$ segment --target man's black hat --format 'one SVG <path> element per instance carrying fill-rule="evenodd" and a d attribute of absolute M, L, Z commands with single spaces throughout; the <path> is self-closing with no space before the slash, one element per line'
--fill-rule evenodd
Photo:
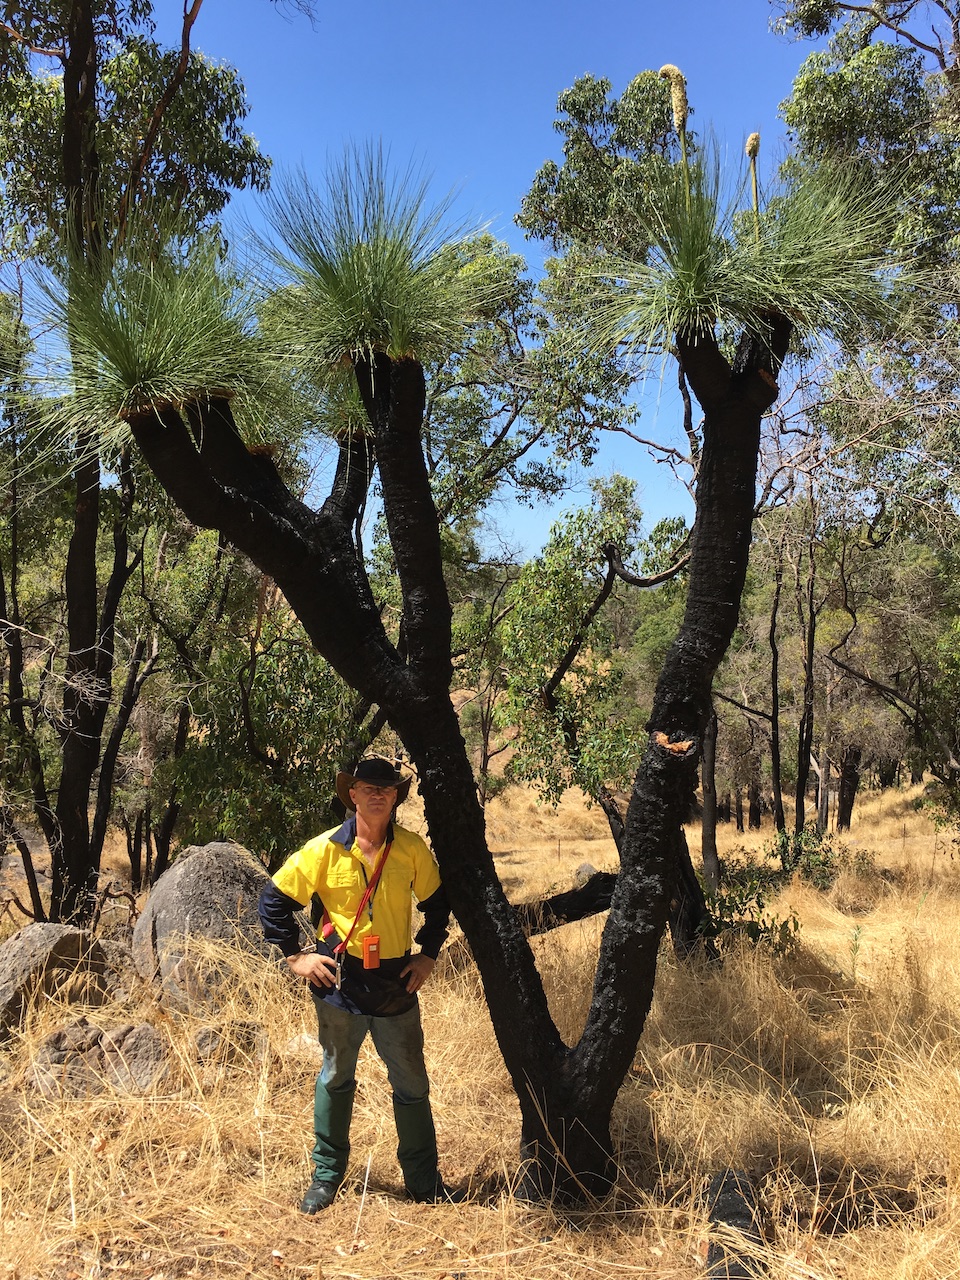
<path fill-rule="evenodd" d="M 397 787 L 397 804 L 402 803 L 407 797 L 412 781 L 411 776 L 403 774 L 398 762 L 378 756 L 371 756 L 360 760 L 353 773 L 337 772 L 336 787 L 338 797 L 348 811 L 353 812 L 355 807 L 350 797 L 350 788 L 358 782 L 365 782 L 372 785 Z"/>

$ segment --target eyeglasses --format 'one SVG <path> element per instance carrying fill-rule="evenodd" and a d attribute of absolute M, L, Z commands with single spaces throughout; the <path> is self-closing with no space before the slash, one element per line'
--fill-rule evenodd
<path fill-rule="evenodd" d="M 399 789 L 396 784 L 385 784 L 381 785 L 365 783 L 357 783 L 350 789 L 363 795 L 371 795 L 391 792 L 395 792 Z"/>

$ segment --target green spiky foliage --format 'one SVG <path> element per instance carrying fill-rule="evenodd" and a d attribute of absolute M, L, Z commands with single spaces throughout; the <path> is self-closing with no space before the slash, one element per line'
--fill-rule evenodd
<path fill-rule="evenodd" d="M 250 436 L 261 437 L 264 423 L 288 405 L 294 391 L 284 383 L 256 328 L 256 300 L 252 287 L 225 258 L 221 240 L 211 232 L 187 237 L 145 209 L 138 212 L 122 245 L 86 263 L 71 253 L 63 278 L 45 284 L 54 319 L 71 351 L 70 384 L 53 406 L 52 421 L 63 436 L 92 429 L 107 451 L 120 447 L 127 439 L 127 423 L 139 413 L 183 406 L 210 395 L 224 395 L 235 401 L 235 413 Z"/>
<path fill-rule="evenodd" d="M 251 344 L 246 340 L 244 296 L 224 274 L 215 242 L 201 238 L 180 251 L 174 243 L 158 246 L 158 252 L 145 260 L 137 243 L 129 243 L 111 263 L 101 284 L 98 271 L 75 272 L 62 316 L 73 335 L 75 398 L 78 413 L 95 418 L 110 413 L 123 420 L 149 408 L 181 404 L 212 388 L 235 390 L 246 385 L 251 377 Z"/>
<path fill-rule="evenodd" d="M 273 250 L 278 268 L 294 286 L 288 295 L 290 336 L 300 359 L 316 367 L 332 367 L 381 352 L 393 359 L 414 358 L 424 365 L 457 349 L 469 318 L 490 303 L 481 274 L 466 270 L 450 246 L 456 239 L 448 227 L 448 201 L 429 205 L 426 179 L 411 170 L 393 176 L 380 149 L 350 150 L 329 170 L 325 186 L 318 191 L 303 173 L 287 176 L 267 201 L 272 223 L 280 242 Z"/>
<path fill-rule="evenodd" d="M 679 335 L 694 343 L 710 334 L 744 330 L 762 338 L 774 317 L 788 319 L 797 338 L 806 341 L 825 336 L 840 342 L 878 329 L 891 320 L 891 265 L 888 255 L 889 236 L 895 221 L 895 203 L 890 190 L 865 181 L 857 170 L 826 165 L 804 174 L 792 187 L 747 218 L 742 217 L 742 185 L 726 197 L 721 167 L 715 149 L 707 149 L 689 163 L 664 172 L 650 207 L 647 230 L 651 247 L 644 259 L 608 258 L 604 265 L 604 277 L 617 285 L 600 306 L 597 339 L 602 344 L 626 343 L 639 352 L 664 354 Z"/>

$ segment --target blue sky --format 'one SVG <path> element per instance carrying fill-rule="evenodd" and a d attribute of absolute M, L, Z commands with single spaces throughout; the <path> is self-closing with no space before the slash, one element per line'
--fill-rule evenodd
<path fill-rule="evenodd" d="M 381 138 L 395 160 L 421 160 L 441 195 L 458 190 L 457 214 L 489 228 L 536 264 L 542 250 L 526 243 L 512 219 L 538 167 L 550 156 L 559 158 L 561 140 L 553 128 L 557 95 L 583 73 L 607 77 L 618 94 L 638 72 L 673 62 L 686 74 L 695 130 L 711 127 L 723 146 L 739 157 L 748 133 L 761 132 L 761 161 L 769 173 L 784 152 L 784 130 L 776 112 L 811 45 L 784 40 L 768 29 L 773 10 L 767 0 L 672 0 L 658 5 L 619 0 L 493 0 L 478 8 L 436 0 L 367 0 L 363 5 L 317 0 L 316 23 L 262 0 L 205 0 L 193 37 L 194 47 L 239 69 L 252 107 L 247 126 L 278 166 L 302 165 L 319 175 L 328 156 L 338 156 L 346 143 Z M 640 501 L 650 521 L 690 508 L 684 493 L 640 446 L 621 438 L 604 445 L 598 464 L 602 472 L 618 469 L 640 480 Z M 669 442 L 678 440 L 679 406 L 668 385 L 645 396 L 642 434 Z M 502 529 L 531 551 L 544 540 L 555 508 L 528 513 L 509 508 L 498 515 Z M 159 34 L 165 42 L 178 43 L 180 3 L 158 0 Z M 583 502 L 583 487 L 571 501 Z"/>

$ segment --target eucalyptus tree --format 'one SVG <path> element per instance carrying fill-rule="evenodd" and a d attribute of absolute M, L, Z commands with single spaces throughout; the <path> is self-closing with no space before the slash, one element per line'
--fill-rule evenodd
<path fill-rule="evenodd" d="M 622 833 L 623 819 L 612 793 L 626 786 L 634 764 L 631 743 L 640 720 L 631 726 L 629 715 L 641 716 L 634 698 L 624 698 L 625 672 L 615 650 L 610 610 L 618 580 L 603 551 L 611 543 L 629 565 L 639 549 L 642 514 L 636 504 L 633 484 L 620 476 L 592 483 L 594 501 L 591 508 L 563 515 L 553 526 L 543 551 L 523 566 L 511 591 L 511 609 L 504 623 L 504 658 L 508 682 L 507 721 L 519 726 L 510 773 L 536 786 L 543 799 L 554 804 L 569 786 L 577 785 L 608 812 L 618 839 Z"/>
<path fill-rule="evenodd" d="M 841 491 L 856 529 L 861 518 L 874 558 L 885 564 L 887 540 L 919 537 L 944 550 L 955 544 L 958 447 L 956 401 L 958 379 L 956 261 L 960 203 L 957 162 L 957 86 L 960 10 L 954 0 L 882 0 L 865 4 L 815 0 L 776 0 L 776 28 L 795 37 L 829 37 L 829 44 L 807 57 L 781 110 L 791 134 L 792 150 L 785 171 L 795 174 L 828 158 L 859 170 L 896 193 L 899 212 L 890 234 L 895 250 L 930 268 L 917 307 L 925 323 L 885 341 L 865 345 L 854 360 L 843 350 L 807 383 L 804 421 L 794 423 L 819 450 L 807 468 L 813 504 L 820 505 L 832 487 Z M 933 708 L 918 686 L 899 708 L 906 723 Z M 806 608 L 808 671 L 814 660 L 815 621 L 812 596 Z M 837 667 L 821 666 L 818 682 L 841 693 L 850 673 L 837 685 Z M 873 705 L 879 691 L 864 678 L 860 686 L 865 709 Z M 952 733 L 946 722 L 933 755 L 941 762 Z M 855 626 L 843 648 L 859 646 L 868 627 Z M 815 696 L 811 673 L 807 676 L 807 704 L 811 730 Z M 928 670 L 926 660 L 907 659 L 903 671 Z M 877 680 L 873 662 L 848 664 Z M 850 763 L 860 747 L 848 740 L 841 756 Z M 807 578 L 812 583 L 814 544 L 811 531 Z M 897 676 L 889 682 L 890 706 L 896 706 Z M 856 600 L 858 584 L 851 581 L 848 599 Z M 877 732 L 874 739 L 891 741 L 891 733 Z M 802 778 L 797 780 L 798 801 L 802 803 Z"/>
<path fill-rule="evenodd" d="M 871 501 L 882 528 L 925 520 L 932 536 L 947 535 L 956 490 L 957 460 L 957 309 L 956 272 L 960 203 L 958 148 L 957 74 L 960 69 L 960 9 L 954 0 L 891 0 L 860 5 L 827 0 L 776 0 L 777 28 L 791 36 L 830 36 L 829 45 L 807 57 L 781 110 L 792 137 L 788 171 L 821 163 L 825 156 L 856 167 L 899 192 L 899 214 L 891 238 L 898 251 L 929 267 L 926 326 L 910 337 L 864 349 L 857 362 L 842 362 L 819 377 L 810 397 L 815 427 L 824 434 L 827 467 Z"/>
<path fill-rule="evenodd" d="M 264 186 L 270 166 L 240 125 L 247 110 L 241 83 L 233 70 L 216 66 L 191 50 L 190 39 L 203 0 L 184 6 L 180 50 L 164 51 L 152 40 L 152 5 L 146 0 L 50 0 L 46 4 L 11 1 L 0 6 L 0 218 L 7 264 L 32 258 L 53 266 L 64 239 L 70 244 L 66 278 L 95 271 L 101 256 L 123 235 L 134 201 L 146 197 L 199 223 L 215 217 L 237 186 Z M 104 750 L 104 732 L 114 695 L 118 613 L 124 589 L 141 561 L 132 526 L 137 497 L 137 474 L 126 449 L 104 459 L 94 425 L 75 418 L 60 445 L 72 483 L 72 526 L 62 572 L 64 586 L 63 651 L 54 639 L 61 694 L 53 720 L 59 740 L 58 758 L 43 780 L 34 772 L 33 809 L 52 852 L 53 877 L 50 910 L 54 919 L 83 918 L 92 910 L 103 832 L 100 816 L 91 830 L 89 812 L 98 771 L 101 791 L 110 786 L 110 761 Z M 6 710 L 20 740 L 32 733 L 11 699 Z M 22 666 L 22 648 L 8 645 L 16 625 L 9 617 L 7 658 L 11 668 Z M 142 671 L 127 670 L 127 686 L 135 689 Z M 103 815 L 102 793 L 95 803 Z"/>
<path fill-rule="evenodd" d="M 328 497 L 311 507 L 290 491 L 248 417 L 262 402 L 271 353 L 264 334 L 253 334 L 240 290 L 225 284 L 210 254 L 164 255 L 147 266 L 117 260 L 105 288 L 96 277 L 70 300 L 79 380 L 71 411 L 130 434 L 159 481 L 195 524 L 216 528 L 276 582 L 320 653 L 353 689 L 380 708 L 417 769 L 431 838 L 454 910 L 478 963 L 495 1032 L 520 1103 L 526 1188 L 575 1200 L 608 1188 L 612 1172 L 611 1110 L 650 1007 L 659 944 L 675 879 L 676 836 L 691 786 L 712 674 L 735 623 L 749 544 L 760 417 L 776 396 L 776 373 L 797 324 L 840 330 L 886 313 L 876 202 L 830 171 L 793 192 L 743 237 L 720 218 L 706 169 L 693 163 L 651 192 L 648 242 L 659 246 L 652 260 L 617 262 L 620 290 L 597 287 L 598 349 L 617 342 L 677 350 L 706 416 L 686 615 L 656 690 L 648 740 L 628 808 L 621 867 L 602 941 L 592 1003 L 578 1044 L 566 1045 L 553 1021 L 529 944 L 496 874 L 467 753 L 451 699 L 451 609 L 445 580 L 440 523 L 424 455 L 425 366 L 463 345 L 470 318 L 493 306 L 484 272 L 467 270 L 444 246 L 442 213 L 429 209 L 422 186 L 389 180 L 376 152 L 344 160 L 321 193 L 295 182 L 272 205 L 283 284 L 273 315 L 272 340 L 287 327 L 278 362 L 281 372 L 312 364 L 352 373 L 366 416 L 363 424 L 336 437 L 336 465 Z M 399 586 L 400 627 L 395 638 L 388 632 L 355 531 L 375 467 Z M 732 361 L 721 347 L 720 326 L 740 328 Z"/>

